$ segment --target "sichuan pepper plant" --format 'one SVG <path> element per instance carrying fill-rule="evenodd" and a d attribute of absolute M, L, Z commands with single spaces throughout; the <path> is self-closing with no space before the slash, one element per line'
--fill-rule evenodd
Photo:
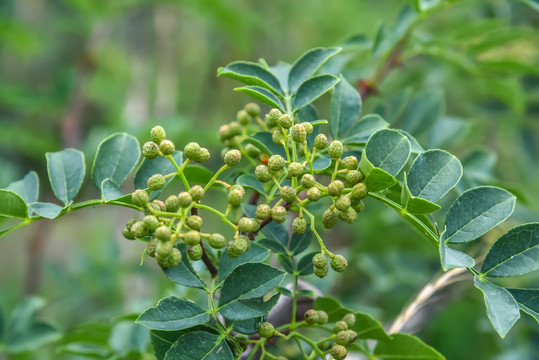
<path fill-rule="evenodd" d="M 424 150 L 410 134 L 392 128 L 378 115 L 361 113 L 361 98 L 357 90 L 343 77 L 318 72 L 322 65 L 339 52 L 340 48 L 317 48 L 304 53 L 296 62 L 269 67 L 265 62 L 234 62 L 218 70 L 218 75 L 233 78 L 246 85 L 235 89 L 271 107 L 264 113 L 255 102 L 238 111 L 236 120 L 219 127 L 223 166 L 213 172 L 195 163 L 205 163 L 213 154 L 194 141 L 179 147 L 160 125 L 153 128 L 142 148 L 135 137 L 124 133 L 113 134 L 99 145 L 90 176 L 101 193 L 101 199 L 73 203 L 85 177 L 84 154 L 73 148 L 45 155 L 51 188 L 62 205 L 38 201 L 38 178 L 34 171 L 0 192 L 0 215 L 18 222 L 2 230 L 1 235 L 44 218 L 55 219 L 82 208 L 98 205 L 124 206 L 140 212 L 126 224 L 122 235 L 129 240 L 147 242 L 141 262 L 155 260 L 167 277 L 177 284 L 199 290 L 206 302 L 173 296 L 166 297 L 140 315 L 136 322 L 149 328 L 154 352 L 157 359 L 222 359 L 255 358 L 287 359 L 279 350 L 284 342 L 297 345 L 295 356 L 306 359 L 325 358 L 344 359 L 350 351 L 364 353 L 371 359 L 412 358 L 444 359 L 443 355 L 414 336 L 389 332 L 371 315 L 345 308 L 333 297 L 315 297 L 313 292 L 299 287 L 300 280 L 313 274 L 323 279 L 329 271 L 346 272 L 347 260 L 332 249 L 329 230 L 339 223 L 361 222 L 361 213 L 373 200 L 386 204 L 419 232 L 418 241 L 429 241 L 438 250 L 442 269 L 464 268 L 473 275 L 474 286 L 484 294 L 487 315 L 497 332 L 504 337 L 523 312 L 539 320 L 538 290 L 505 288 L 498 285 L 496 279 L 524 274 L 538 269 L 539 223 L 522 224 L 506 232 L 490 249 L 480 268 L 460 245 L 475 240 L 508 218 L 514 209 L 516 197 L 502 188 L 481 185 L 464 191 L 447 210 L 444 224 L 435 224 L 430 214 L 442 209 L 438 202 L 456 186 L 462 175 L 462 165 L 454 155 L 439 149 Z M 329 121 L 320 120 L 313 102 L 327 92 L 332 92 Z M 290 316 L 284 321 L 268 315 L 281 298 L 291 298 Z M 229 230 L 218 233 L 206 232 L 205 224 L 219 218 Z M 119 188 L 135 167 L 134 192 L 126 195 Z M 214 191 L 228 203 L 223 208 L 205 200 L 207 191 Z M 312 309 L 299 313 L 298 299 L 312 297 Z M 182 189 L 174 195 L 160 196 L 163 189 L 174 185 Z M 199 184 L 202 172 L 207 180 Z"/>

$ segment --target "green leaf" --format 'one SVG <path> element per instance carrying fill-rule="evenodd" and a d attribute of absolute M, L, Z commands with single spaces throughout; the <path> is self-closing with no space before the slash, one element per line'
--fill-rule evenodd
<path fill-rule="evenodd" d="M 435 90 L 416 95 L 410 102 L 403 115 L 401 129 L 410 133 L 416 135 L 426 132 L 432 128 L 437 121 L 441 118 L 445 111 L 445 102 L 443 92 Z"/>
<path fill-rule="evenodd" d="M 357 90 L 340 75 L 340 82 L 335 87 L 331 101 L 331 133 L 334 139 L 340 139 L 343 135 L 347 133 L 354 124 L 358 120 L 361 108 L 361 98 Z"/>
<path fill-rule="evenodd" d="M 189 179 L 189 183 L 192 185 L 196 184 L 203 185 L 207 184 L 213 176 L 215 174 L 206 167 L 199 164 L 194 164 L 192 165 L 188 165 L 185 167 L 183 172 L 186 178 Z"/>
<path fill-rule="evenodd" d="M 29 208 L 38 215 L 42 217 L 50 219 L 54 219 L 58 217 L 62 212 L 65 208 L 53 203 L 41 202 L 33 202 L 35 203 L 28 204 Z"/>
<path fill-rule="evenodd" d="M 427 214 L 438 210 L 442 207 L 419 197 L 414 197 L 411 193 L 407 181 L 407 175 L 404 171 L 403 181 L 403 185 L 401 191 L 401 202 L 409 213 L 416 214 Z"/>
<path fill-rule="evenodd" d="M 103 345 L 99 344 L 80 342 L 75 342 L 59 346 L 56 348 L 56 352 L 62 354 L 66 354 L 75 355 L 83 357 L 94 358 L 106 358 L 111 356 L 111 352 L 108 346 Z"/>
<path fill-rule="evenodd" d="M 450 243 L 457 243 L 468 242 L 476 239 L 509 217 L 513 211 L 516 199 L 512 194 L 505 190 L 500 188 L 487 186 L 482 186 L 467 190 L 453 203 L 448 212 L 445 225 L 446 229 L 441 240 Z"/>
<path fill-rule="evenodd" d="M 152 329 L 169 331 L 186 329 L 209 321 L 210 317 L 206 310 L 200 307 L 192 301 L 186 299 L 170 296 L 160 300 L 156 306 L 148 309 L 141 314 L 136 321 L 137 323 Z"/>
<path fill-rule="evenodd" d="M 319 253 L 319 251 L 314 251 L 316 252 L 312 252 L 308 253 L 301 258 L 298 262 L 296 267 L 297 269 L 296 270 L 299 276 L 304 276 L 312 274 L 314 271 L 312 260 L 315 255 Z"/>
<path fill-rule="evenodd" d="M 254 145 L 267 155 L 270 156 L 274 154 L 278 154 L 284 157 L 286 156 L 283 146 L 275 144 L 272 139 L 272 134 L 269 132 L 257 132 L 244 140 L 245 143 L 250 143 Z"/>
<path fill-rule="evenodd" d="M 239 266 L 233 270 L 229 276 L 225 280 L 221 292 L 221 296 L 219 300 L 219 307 L 223 308 L 234 301 L 260 297 L 276 287 L 280 284 L 286 274 L 271 266 L 261 263 L 248 263 Z"/>
<path fill-rule="evenodd" d="M 374 192 L 383 190 L 388 188 L 392 186 L 398 182 L 394 177 L 383 170 L 378 168 L 373 168 L 369 173 L 365 181 L 365 185 L 367 186 L 368 190 Z"/>
<path fill-rule="evenodd" d="M 283 94 L 280 82 L 275 76 L 275 75 L 259 64 L 251 62 L 239 61 L 231 63 L 224 67 L 218 69 L 218 76 L 224 76 L 229 77 L 249 85 L 259 86 L 278 94 Z"/>
<path fill-rule="evenodd" d="M 326 156 L 321 156 L 312 161 L 312 166 L 313 170 L 318 171 L 324 170 L 330 167 L 332 162 L 331 158 L 330 158 Z"/>
<path fill-rule="evenodd" d="M 417 139 L 407 132 L 403 130 L 399 130 L 400 133 L 407 137 L 407 138 L 410 142 L 411 146 L 411 153 L 415 154 L 419 154 L 425 152 L 425 149 L 421 146 L 417 140 Z"/>
<path fill-rule="evenodd" d="M 198 360 L 202 359 L 207 360 L 233 360 L 234 358 L 232 353 L 224 338 L 218 335 L 202 331 L 193 331 L 183 335 L 173 344 L 165 355 L 164 360 L 175 360 L 179 359 L 186 360 Z"/>
<path fill-rule="evenodd" d="M 285 90 L 288 90 L 288 78 L 290 70 L 292 65 L 282 61 L 278 61 L 276 65 L 271 67 L 270 66 L 270 71 L 276 76 L 280 83 L 282 88 Z"/>
<path fill-rule="evenodd" d="M 242 254 L 235 258 L 228 257 L 228 253 L 224 252 L 220 260 L 219 267 L 218 284 L 225 280 L 230 273 L 239 266 L 246 263 L 258 263 L 264 261 L 270 254 L 268 250 L 257 244 L 253 243 L 248 251 Z"/>
<path fill-rule="evenodd" d="M 393 334 L 387 339 L 379 340 L 374 350 L 374 355 L 379 358 L 384 359 L 408 359 L 410 360 L 415 359 L 420 360 L 443 360 L 446 358 L 432 347 L 426 344 L 419 338 L 411 335 L 398 333 L 397 334 Z"/>
<path fill-rule="evenodd" d="M 0 190 L 0 217 L 17 218 L 26 219 L 28 216 L 28 211 L 27 206 L 23 198 L 14 192 L 6 190 Z"/>
<path fill-rule="evenodd" d="M 258 86 L 248 86 L 244 87 L 235 88 L 234 90 L 248 95 L 256 99 L 273 108 L 277 108 L 284 112 L 285 108 L 284 106 L 277 96 L 276 96 L 270 91 L 262 87 Z"/>
<path fill-rule="evenodd" d="M 23 199 L 26 204 L 29 204 L 37 201 L 38 197 L 39 189 L 39 180 L 36 171 L 30 171 L 20 180 L 13 182 L 5 189 L 13 192 L 17 194 Z"/>
<path fill-rule="evenodd" d="M 104 180 L 103 181 L 101 185 L 101 194 L 105 201 L 109 201 L 117 199 L 122 197 L 125 196 L 125 195 L 116 184 L 115 182 L 110 179 L 108 178 Z"/>
<path fill-rule="evenodd" d="M 86 169 L 85 166 L 84 155 L 81 151 L 74 149 L 65 149 L 58 152 L 46 153 L 47 163 L 47 170 L 52 189 L 56 197 L 66 205 L 72 202 L 79 191 L 84 179 Z"/>
<path fill-rule="evenodd" d="M 291 94 L 298 92 L 302 84 L 312 75 L 330 58 L 340 52 L 341 48 L 314 48 L 301 55 L 292 66 L 289 72 L 288 85 Z"/>
<path fill-rule="evenodd" d="M 187 252 L 187 246 L 183 244 L 179 244 L 175 246 L 181 251 L 182 255 L 182 260 L 176 267 L 168 268 L 163 269 L 166 276 L 171 280 L 180 285 L 207 290 L 207 286 L 197 273 L 193 268 L 188 257 Z"/>
<path fill-rule="evenodd" d="M 275 239 L 265 238 L 260 240 L 259 241 L 258 239 L 257 244 L 266 248 L 270 250 L 275 253 L 280 253 L 285 254 L 287 251 L 286 247 L 280 242 Z"/>
<path fill-rule="evenodd" d="M 539 289 L 507 289 L 511 294 L 518 304 L 521 310 L 529 315 L 535 319 L 539 324 Z"/>
<path fill-rule="evenodd" d="M 504 277 L 520 275 L 539 269 L 539 223 L 529 223 L 512 228 L 495 242 L 491 248 L 485 259 L 480 273 L 485 276 L 496 277 Z"/>
<path fill-rule="evenodd" d="M 488 316 L 493 326 L 500 336 L 500 337 L 504 338 L 513 325 L 520 317 L 520 311 L 517 303 L 509 291 L 507 290 L 480 279 L 479 277 L 475 276 L 474 279 L 474 286 L 483 292 Z"/>
<path fill-rule="evenodd" d="M 361 144 L 366 143 L 369 138 L 372 134 L 378 130 L 383 129 L 388 127 L 389 125 L 383 118 L 376 114 L 370 114 L 363 117 L 353 125 L 345 135 L 342 141 L 345 144 Z"/>
<path fill-rule="evenodd" d="M 211 327 L 204 325 L 199 325 L 192 328 L 182 330 L 174 331 L 170 331 L 150 330 L 150 339 L 154 352 L 154 354 L 158 360 L 163 360 L 165 357 L 167 352 L 178 339 L 183 335 L 190 332 L 197 331 L 203 331 L 211 333 L 216 333 L 215 329 Z"/>
<path fill-rule="evenodd" d="M 137 354 L 141 354 L 145 352 L 149 341 L 149 334 L 146 328 L 131 321 L 122 321 L 115 324 L 111 332 L 109 340 L 109 345 L 117 356 L 126 357 L 130 354 L 136 353 Z"/>
<path fill-rule="evenodd" d="M 410 143 L 406 137 L 396 130 L 390 129 L 383 129 L 375 132 L 368 140 L 363 154 L 371 163 L 375 167 L 383 170 L 393 176 L 397 175 L 406 163 L 410 155 Z"/>
<path fill-rule="evenodd" d="M 115 183 L 120 186 L 138 162 L 141 153 L 138 141 L 135 137 L 125 133 L 118 133 L 110 136 L 104 140 L 99 144 L 92 168 L 92 178 L 96 187 L 100 190 L 103 180 L 109 178 Z"/>
<path fill-rule="evenodd" d="M 444 241 L 441 241 L 439 247 L 440 256 L 441 262 L 442 267 L 444 271 L 448 271 L 456 267 L 473 267 L 475 264 L 475 260 L 471 257 L 465 253 L 448 247 L 447 246 Z"/>
<path fill-rule="evenodd" d="M 148 189 L 147 182 L 152 175 L 159 174 L 166 175 L 170 173 L 176 172 L 176 169 L 170 160 L 165 157 L 159 156 L 157 158 L 151 159 L 144 158 L 135 174 L 134 183 L 135 189 Z M 180 167 L 183 162 L 183 157 L 182 152 L 176 150 L 172 156 Z M 152 199 L 156 198 L 164 188 L 157 191 L 152 191 L 151 196 Z M 174 178 L 172 177 L 166 179 L 166 185 Z"/>
<path fill-rule="evenodd" d="M 277 259 L 282 268 L 287 272 L 291 274 L 293 274 L 294 273 L 296 269 L 294 261 L 292 257 L 287 254 L 276 254 Z"/>
<path fill-rule="evenodd" d="M 58 340 L 63 336 L 57 328 L 48 323 L 42 322 L 36 322 L 23 333 L 19 333 L 15 335 L 11 334 L 7 335 L 5 351 L 12 354 L 23 353 L 33 351 Z"/>
<path fill-rule="evenodd" d="M 292 100 L 292 106 L 295 112 L 308 105 L 328 91 L 332 89 L 339 81 L 339 78 L 333 75 L 326 74 L 312 77 L 307 80 L 303 83 L 301 85 L 297 91 L 295 96 Z"/>
<path fill-rule="evenodd" d="M 427 200 L 433 203 L 437 201 L 453 188 L 459 181 L 462 175 L 462 167 L 458 159 L 450 153 L 442 150 L 434 149 L 422 153 L 417 156 L 407 177 L 407 185 L 411 195 L 417 197 Z"/>
<path fill-rule="evenodd" d="M 263 196 L 268 197 L 264 189 L 264 184 L 259 181 L 256 178 L 253 174 L 244 174 L 240 176 L 236 179 L 236 184 L 241 185 L 245 187 L 253 189 L 263 195 Z"/>
<path fill-rule="evenodd" d="M 250 319 L 257 317 L 266 316 L 269 312 L 276 304 L 280 296 L 279 292 L 264 303 L 263 298 L 259 298 L 236 301 L 232 302 L 220 309 L 220 313 L 228 320 L 233 321 L 238 321 Z"/>
<path fill-rule="evenodd" d="M 313 232 L 308 228 L 303 234 L 299 234 L 293 233 L 290 239 L 289 248 L 293 255 L 297 255 L 306 250 L 309 246 L 314 236 Z"/>
<path fill-rule="evenodd" d="M 465 120 L 453 117 L 446 117 L 441 118 L 438 122 L 436 122 L 429 134 L 429 146 L 433 148 L 445 148 L 457 142 L 468 133 L 471 128 L 471 123 Z"/>
<path fill-rule="evenodd" d="M 425 12 L 432 9 L 438 5 L 440 4 L 441 0 L 415 0 L 414 2 L 417 9 L 422 12 Z"/>

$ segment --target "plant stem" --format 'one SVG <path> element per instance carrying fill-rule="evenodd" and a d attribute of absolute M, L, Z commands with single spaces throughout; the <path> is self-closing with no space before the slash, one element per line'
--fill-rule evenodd
<path fill-rule="evenodd" d="M 221 173 L 229 168 L 229 166 L 225 164 L 221 167 L 209 181 L 204 188 L 204 192 L 205 192 L 214 184 L 218 177 Z"/>

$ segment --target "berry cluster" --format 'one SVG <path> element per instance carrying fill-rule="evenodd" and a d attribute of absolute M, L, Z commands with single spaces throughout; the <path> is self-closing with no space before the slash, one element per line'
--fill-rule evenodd
<path fill-rule="evenodd" d="M 357 339 L 357 333 L 351 329 L 355 324 L 356 320 L 355 315 L 351 313 L 348 313 L 339 321 L 334 324 L 333 330 L 334 336 L 330 336 L 336 340 L 329 352 L 335 360 L 342 360 L 346 358 L 347 354 L 346 346 L 352 345 Z M 305 320 L 308 324 L 317 325 L 322 325 L 328 322 L 328 315 L 323 311 L 319 311 L 312 309 L 308 309 L 304 315 Z"/>

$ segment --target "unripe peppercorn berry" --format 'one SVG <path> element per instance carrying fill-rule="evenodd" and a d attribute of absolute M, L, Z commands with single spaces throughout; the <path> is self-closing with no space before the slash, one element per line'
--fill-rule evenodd
<path fill-rule="evenodd" d="M 175 195 L 170 195 L 165 201 L 165 205 L 167 213 L 168 212 L 176 212 L 178 211 L 180 207 L 180 203 L 178 197 Z"/>
<path fill-rule="evenodd" d="M 352 344 L 353 343 L 357 340 L 357 336 L 358 336 L 357 332 L 356 332 L 352 330 L 347 330 L 346 332 L 348 336 L 348 344 Z"/>
<path fill-rule="evenodd" d="M 197 202 L 201 200 L 204 196 L 204 190 L 201 185 L 196 185 L 192 187 L 191 187 L 189 191 L 189 195 L 190 194 L 193 201 Z"/>
<path fill-rule="evenodd" d="M 326 148 L 328 143 L 328 140 L 325 134 L 320 134 L 315 137 L 314 145 L 316 149 L 322 150 Z"/>
<path fill-rule="evenodd" d="M 252 227 L 252 223 L 250 218 L 246 217 L 243 217 L 239 219 L 238 224 L 238 230 L 245 233 L 251 232 Z"/>
<path fill-rule="evenodd" d="M 368 193 L 367 187 L 366 187 L 364 183 L 357 183 L 357 184 L 353 186 L 351 194 L 353 198 L 358 199 L 362 199 L 366 197 Z"/>
<path fill-rule="evenodd" d="M 258 165 L 255 169 L 255 176 L 257 180 L 264 183 L 270 181 L 273 177 L 270 172 L 268 167 L 265 165 Z"/>
<path fill-rule="evenodd" d="M 160 223 L 156 217 L 152 215 L 148 215 L 144 217 L 143 221 L 145 225 L 145 226 L 149 233 L 154 233 L 156 229 L 160 226 Z"/>
<path fill-rule="evenodd" d="M 237 114 L 237 119 L 238 123 L 244 126 L 248 125 L 251 119 L 251 117 L 245 109 L 241 109 L 243 110 L 239 110 Z"/>
<path fill-rule="evenodd" d="M 333 330 L 336 334 L 337 333 L 341 331 L 345 331 L 348 330 L 348 326 L 347 323 L 341 320 L 342 321 L 337 321 L 334 326 Z"/>
<path fill-rule="evenodd" d="M 324 267 L 319 268 L 315 267 L 314 266 L 313 271 L 316 276 L 320 278 L 325 278 L 323 277 L 327 276 L 329 270 L 327 265 Z"/>
<path fill-rule="evenodd" d="M 164 202 L 160 200 L 156 199 L 152 201 L 152 204 L 156 205 L 158 210 L 156 211 L 160 211 L 165 212 L 166 210 L 166 206 Z"/>
<path fill-rule="evenodd" d="M 231 136 L 230 126 L 226 124 L 219 126 L 219 136 L 222 142 L 223 141 L 229 139 Z"/>
<path fill-rule="evenodd" d="M 159 240 L 158 239 L 154 237 L 148 243 L 146 249 L 147 254 L 151 257 L 155 257 L 156 253 L 156 249 L 158 244 L 159 244 Z"/>
<path fill-rule="evenodd" d="M 234 122 L 229 123 L 230 135 L 232 137 L 243 134 L 242 133 L 242 129 L 241 125 L 237 122 L 234 121 Z"/>
<path fill-rule="evenodd" d="M 335 206 L 338 210 L 342 211 L 346 211 L 351 205 L 351 201 L 349 197 L 345 195 L 340 195 L 335 202 Z"/>
<path fill-rule="evenodd" d="M 313 309 L 308 309 L 304 314 L 304 318 L 307 323 L 313 325 L 311 324 L 316 324 L 318 320 L 318 313 L 317 311 Z"/>
<path fill-rule="evenodd" d="M 251 102 L 252 103 L 247 103 L 244 107 L 244 108 L 248 114 L 252 117 L 255 117 L 259 115 L 260 113 L 260 108 L 258 105 L 258 104 Z"/>
<path fill-rule="evenodd" d="M 284 115 L 281 115 L 278 121 L 279 125 L 283 128 L 285 129 L 289 129 L 294 124 L 294 120 L 293 119 L 290 115 L 286 114 L 282 114 Z"/>
<path fill-rule="evenodd" d="M 133 192 L 132 197 L 132 202 L 136 205 L 144 208 L 149 201 L 149 197 L 148 193 L 144 190 L 138 189 Z"/>
<path fill-rule="evenodd" d="M 313 264 L 313 266 L 316 268 L 320 268 L 327 267 L 327 259 L 325 254 L 323 253 L 319 253 L 315 255 L 314 256 L 312 260 Z"/>
<path fill-rule="evenodd" d="M 273 127 L 278 125 L 279 124 L 279 120 L 282 114 L 281 111 L 275 108 L 274 107 L 266 116 L 266 121 L 268 125 L 268 126 Z"/>
<path fill-rule="evenodd" d="M 203 223 L 203 219 L 199 216 L 197 215 L 191 215 L 186 218 L 186 225 L 190 228 L 199 231 Z"/>
<path fill-rule="evenodd" d="M 163 242 L 166 242 L 170 240 L 171 234 L 172 236 L 171 229 L 168 227 L 163 225 L 161 226 L 160 226 L 155 230 L 154 235 L 157 239 Z"/>
<path fill-rule="evenodd" d="M 354 223 L 357 219 L 357 212 L 351 207 L 350 207 L 344 211 L 339 211 L 338 214 L 339 218 L 345 222 L 348 223 Z"/>
<path fill-rule="evenodd" d="M 296 177 L 300 175 L 303 171 L 303 165 L 297 162 L 292 162 L 288 165 L 287 169 L 289 178 L 290 177 Z"/>
<path fill-rule="evenodd" d="M 196 161 L 196 157 L 197 158 L 201 148 L 199 144 L 195 142 L 189 142 L 184 148 L 184 153 L 185 157 L 193 161 Z"/>
<path fill-rule="evenodd" d="M 130 230 L 133 225 L 138 221 L 140 220 L 136 217 L 132 217 L 134 218 L 129 219 L 127 223 L 126 224 L 126 228 Z"/>
<path fill-rule="evenodd" d="M 297 234 L 304 234 L 307 228 L 307 223 L 305 219 L 303 218 L 297 217 L 299 218 L 294 219 L 292 226 L 293 232 Z"/>
<path fill-rule="evenodd" d="M 229 189 L 229 191 L 239 190 L 241 193 L 243 197 L 245 195 L 245 191 L 244 187 L 238 184 L 236 184 L 232 186 Z"/>
<path fill-rule="evenodd" d="M 282 223 L 286 221 L 287 215 L 287 209 L 281 206 L 276 206 L 272 209 L 271 214 L 271 216 L 274 222 L 275 221 L 277 223 Z"/>
<path fill-rule="evenodd" d="M 358 165 L 358 161 L 357 157 L 353 156 L 348 156 L 344 158 L 343 158 L 340 164 L 343 169 L 354 170 L 356 169 Z"/>
<path fill-rule="evenodd" d="M 241 153 L 239 150 L 233 149 L 234 150 L 230 150 L 225 154 L 224 159 L 225 164 L 229 166 L 230 167 L 237 165 L 241 160 Z"/>
<path fill-rule="evenodd" d="M 352 199 L 352 208 L 358 213 L 363 211 L 365 206 L 363 201 L 362 200 Z"/>
<path fill-rule="evenodd" d="M 289 203 L 295 201 L 296 197 L 296 191 L 290 186 L 285 186 L 281 188 L 280 195 L 283 200 Z"/>
<path fill-rule="evenodd" d="M 342 194 L 344 190 L 344 185 L 342 181 L 338 180 L 334 180 L 329 184 L 327 188 L 328 192 L 329 195 L 334 197 Z"/>
<path fill-rule="evenodd" d="M 178 194 L 178 198 L 180 207 L 185 208 L 189 207 L 191 204 L 193 200 L 190 194 L 189 193 L 184 191 Z"/>
<path fill-rule="evenodd" d="M 313 186 L 307 190 L 306 195 L 307 199 L 308 199 L 313 202 L 314 202 L 318 201 L 321 197 L 321 193 L 319 189 L 317 187 Z"/>
<path fill-rule="evenodd" d="M 350 170 L 346 175 L 346 182 L 351 185 L 354 185 L 358 183 L 363 180 L 363 174 L 358 170 Z"/>
<path fill-rule="evenodd" d="M 266 220 L 270 218 L 271 216 L 271 208 L 269 205 L 265 204 L 261 204 L 257 206 L 255 214 L 256 218 L 260 220 Z"/>
<path fill-rule="evenodd" d="M 341 255 L 336 255 L 331 259 L 330 263 L 333 270 L 337 272 L 341 272 L 345 271 L 348 265 L 347 260 Z"/>
<path fill-rule="evenodd" d="M 212 233 L 208 239 L 208 242 L 211 247 L 215 249 L 219 249 L 223 248 L 226 244 L 226 240 L 224 236 L 220 234 L 216 233 L 213 234 Z"/>
<path fill-rule="evenodd" d="M 238 238 L 234 240 L 229 242 L 227 246 L 226 251 L 229 257 L 234 258 L 235 258 L 244 253 L 248 248 L 250 244 L 246 242 L 244 238 L 238 237 Z"/>
<path fill-rule="evenodd" d="M 245 193 L 238 189 L 234 189 L 234 190 L 229 191 L 228 196 L 228 202 L 231 206 L 236 207 L 240 205 L 243 199 L 244 194 Z"/>
<path fill-rule="evenodd" d="M 330 352 L 330 353 L 335 360 L 343 360 L 345 359 L 347 355 L 347 351 L 345 347 L 337 344 L 333 346 Z"/>
<path fill-rule="evenodd" d="M 344 149 L 343 150 L 343 145 L 340 141 L 336 140 L 334 140 L 329 144 L 328 149 L 328 153 L 332 158 L 337 159 L 341 157 L 343 153 Z"/>
<path fill-rule="evenodd" d="M 275 328 L 274 327 L 271 323 L 267 322 L 263 322 L 259 324 L 258 329 L 257 331 L 260 336 L 265 338 L 269 338 L 273 336 L 275 332 Z"/>
<path fill-rule="evenodd" d="M 151 141 L 150 142 L 146 142 L 143 146 L 142 151 L 144 157 L 148 159 L 153 159 L 157 157 L 159 152 L 159 147 L 155 142 Z"/>
<path fill-rule="evenodd" d="M 328 316 L 326 312 L 321 310 L 320 310 L 316 312 L 318 313 L 318 319 L 317 324 L 322 325 L 326 324 L 328 321 Z"/>
<path fill-rule="evenodd" d="M 134 234 L 128 228 L 124 228 L 122 231 L 122 235 L 125 236 L 123 237 L 129 240 L 134 240 L 135 238 Z"/>
<path fill-rule="evenodd" d="M 245 150 L 248 156 L 253 157 L 257 157 L 259 156 L 261 152 L 260 149 L 255 146 L 251 144 L 247 144 L 245 147 Z"/>
<path fill-rule="evenodd" d="M 272 132 L 272 140 L 275 144 L 280 145 L 281 145 L 284 139 L 284 136 L 281 131 L 277 129 Z"/>
<path fill-rule="evenodd" d="M 338 219 L 338 215 L 335 210 L 330 209 L 328 209 L 323 213 L 322 218 L 322 222 L 324 227 L 328 229 L 329 229 L 333 228 L 336 224 Z"/>
<path fill-rule="evenodd" d="M 297 143 L 302 143 L 305 141 L 306 137 L 306 132 L 305 127 L 301 124 L 294 124 L 296 125 L 292 126 L 291 132 L 291 136 L 293 140 Z"/>
<path fill-rule="evenodd" d="M 195 161 L 201 163 L 206 161 L 209 160 L 210 156 L 210 153 L 208 149 L 204 148 L 200 148 L 200 152 L 199 152 L 197 157 L 196 157 Z"/>
<path fill-rule="evenodd" d="M 190 260 L 195 261 L 197 261 L 201 259 L 203 255 L 203 250 L 201 245 L 199 244 L 198 244 L 188 247 L 187 252 L 190 259 Z"/>
<path fill-rule="evenodd" d="M 157 246 L 156 254 L 159 258 L 163 259 L 169 256 L 172 251 L 173 245 L 172 247 L 172 243 L 168 242 L 160 242 Z"/>
<path fill-rule="evenodd" d="M 300 124 L 305 128 L 306 134 L 307 136 L 311 134 L 313 131 L 313 125 L 309 122 L 304 122 Z"/>
<path fill-rule="evenodd" d="M 152 210 L 151 212 L 148 208 L 150 208 L 154 211 L 161 211 L 161 207 L 159 205 L 152 202 L 152 203 L 147 204 L 147 207 L 149 207 L 143 210 L 144 214 L 147 215 L 152 214 Z"/>
<path fill-rule="evenodd" d="M 173 248 L 171 254 L 169 255 L 168 262 L 168 267 L 174 267 L 178 265 L 181 261 L 182 257 L 181 251 L 179 249 L 175 248 Z"/>
<path fill-rule="evenodd" d="M 352 313 L 347 313 L 342 319 L 348 326 L 350 328 L 354 326 L 356 322 L 356 318 L 354 314 Z"/>
<path fill-rule="evenodd" d="M 164 140 L 166 139 L 166 133 L 163 127 L 159 126 L 156 126 L 151 129 L 150 134 L 151 139 L 154 143 L 159 144 Z"/>
<path fill-rule="evenodd" d="M 301 184 L 304 188 L 308 189 L 316 185 L 316 181 L 313 175 L 309 174 L 304 174 L 301 179 Z"/>
<path fill-rule="evenodd" d="M 161 174 L 155 174 L 150 177 L 147 182 L 148 188 L 153 191 L 159 190 L 165 186 L 166 182 L 166 181 L 165 177 Z"/>
<path fill-rule="evenodd" d="M 345 331 L 341 331 L 337 333 L 335 339 L 336 344 L 339 345 L 345 346 L 348 344 L 349 340 L 349 336 L 347 332 Z"/>
<path fill-rule="evenodd" d="M 282 169 L 285 165 L 285 161 L 283 157 L 279 155 L 273 155 L 269 158 L 268 163 L 268 168 L 273 171 L 278 171 Z"/>
<path fill-rule="evenodd" d="M 173 154 L 175 150 L 175 146 L 173 142 L 169 140 L 164 140 L 160 143 L 159 148 L 159 149 L 164 156 L 171 155 Z"/>
<path fill-rule="evenodd" d="M 147 230 L 145 225 L 144 222 L 140 221 L 138 222 L 136 222 L 131 228 L 131 233 L 137 238 L 141 238 L 145 236 L 147 234 Z"/>

